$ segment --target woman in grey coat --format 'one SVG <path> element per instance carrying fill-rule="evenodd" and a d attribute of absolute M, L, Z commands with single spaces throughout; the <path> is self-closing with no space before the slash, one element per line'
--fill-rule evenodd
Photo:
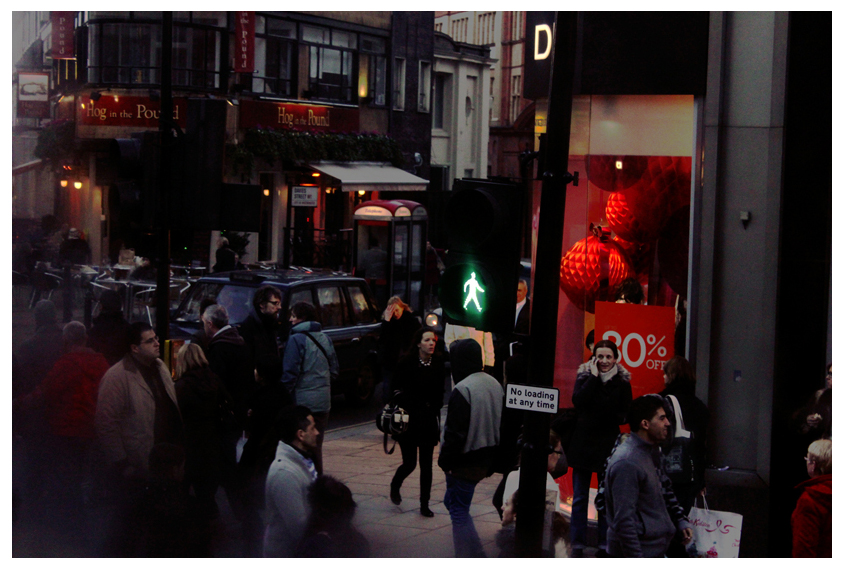
<path fill-rule="evenodd" d="M 316 321 L 316 310 L 309 302 L 298 302 L 291 307 L 290 321 L 292 326 L 290 335 L 284 351 L 282 383 L 291 394 L 296 405 L 306 406 L 312 413 L 319 433 L 314 461 L 318 474 L 322 474 L 322 444 L 331 405 L 331 382 L 338 377 L 339 369 L 338 360 L 331 339 L 324 334 L 320 323 Z"/>

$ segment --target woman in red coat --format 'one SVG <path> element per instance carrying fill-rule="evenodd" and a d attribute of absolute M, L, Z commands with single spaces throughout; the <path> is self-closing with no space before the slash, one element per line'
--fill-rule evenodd
<path fill-rule="evenodd" d="M 792 515 L 793 544 L 792 557 L 832 557 L 832 441 L 821 439 L 810 444 L 806 459 L 808 475 L 812 478 L 796 486 L 803 491 Z"/>

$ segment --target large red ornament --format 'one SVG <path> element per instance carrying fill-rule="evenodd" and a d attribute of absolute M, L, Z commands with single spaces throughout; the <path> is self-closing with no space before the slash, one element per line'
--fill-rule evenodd
<path fill-rule="evenodd" d="M 648 167 L 639 181 L 627 189 L 609 194 L 605 212 L 609 226 L 620 238 L 633 243 L 646 243 L 656 239 L 672 214 L 681 207 L 689 204 L 691 159 L 688 157 L 648 156 Z"/>
<path fill-rule="evenodd" d="M 648 156 L 588 155 L 587 160 L 588 179 L 591 184 L 602 190 L 611 192 L 624 190 L 639 182 L 648 167 Z"/>
<path fill-rule="evenodd" d="M 595 313 L 595 301 L 612 300 L 615 290 L 624 279 L 635 275 L 626 257 L 618 247 L 610 238 L 610 232 L 605 228 L 591 226 L 594 235 L 581 240 L 574 244 L 562 258 L 560 272 L 560 287 L 575 306 L 590 313 Z"/>

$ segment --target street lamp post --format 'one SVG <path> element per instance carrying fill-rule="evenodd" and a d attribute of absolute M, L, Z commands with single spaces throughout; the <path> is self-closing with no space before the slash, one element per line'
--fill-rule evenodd
<path fill-rule="evenodd" d="M 173 150 L 174 144 L 173 125 L 172 76 L 172 42 L 173 20 L 172 12 L 164 11 L 162 15 L 161 101 L 159 124 L 160 142 L 160 167 L 158 201 L 159 205 L 157 216 L 158 234 L 157 245 L 158 253 L 156 291 L 156 332 L 162 343 L 168 338 L 170 302 L 169 296 L 170 282 L 170 200 Z"/>

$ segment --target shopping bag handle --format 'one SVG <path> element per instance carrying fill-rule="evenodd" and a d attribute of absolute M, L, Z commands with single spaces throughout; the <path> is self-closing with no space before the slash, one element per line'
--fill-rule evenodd
<path fill-rule="evenodd" d="M 698 502 L 699 496 L 703 502 L 703 508 L 704 510 L 709 512 L 709 508 L 705 496 L 699 493 L 695 498 L 694 502 L 694 506 L 698 508 Z"/>

